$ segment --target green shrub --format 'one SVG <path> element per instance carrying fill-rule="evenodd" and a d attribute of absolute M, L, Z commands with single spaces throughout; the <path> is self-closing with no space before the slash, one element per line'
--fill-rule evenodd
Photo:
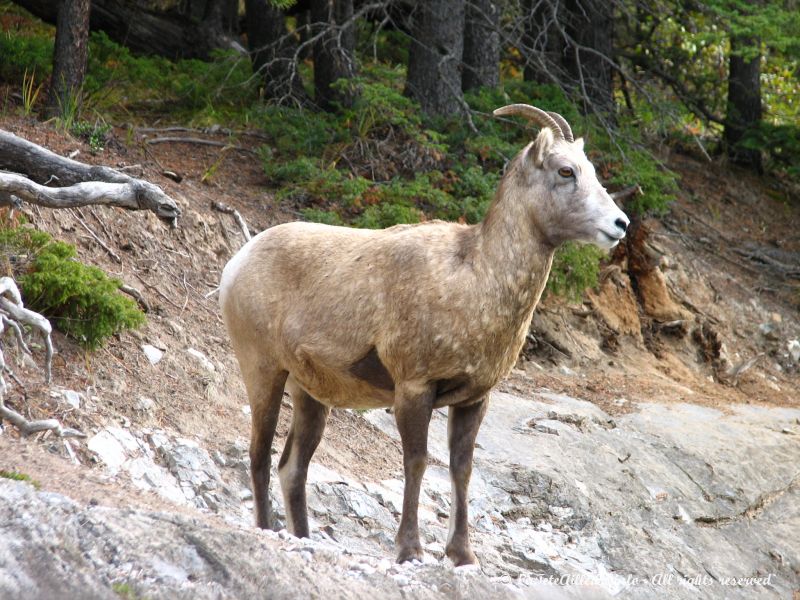
<path fill-rule="evenodd" d="M 592 245 L 582 245 L 569 241 L 557 250 L 546 289 L 550 292 L 576 301 L 580 300 L 585 290 L 598 284 L 599 262 L 604 252 Z"/>
<path fill-rule="evenodd" d="M 75 248 L 68 244 L 53 240 L 48 234 L 25 227 L 0 229 L 0 248 L 6 256 L 13 257 L 16 278 L 27 307 L 46 316 L 56 328 L 75 339 L 87 349 L 96 349 L 110 336 L 127 329 L 135 328 L 145 323 L 145 317 L 133 300 L 119 293 L 120 281 L 110 278 L 99 268 L 85 265 L 77 261 Z"/>
<path fill-rule="evenodd" d="M 766 154 L 766 168 L 771 171 L 783 172 L 795 180 L 800 180 L 800 127 L 796 125 L 776 125 L 764 122 L 758 129 L 748 132 L 740 143 L 743 148 L 760 151 Z"/>
<path fill-rule="evenodd" d="M 41 82 L 48 78 L 52 68 L 53 42 L 52 35 L 25 32 L 13 33 L 9 31 L 0 33 L 0 55 L 2 59 L 0 63 L 0 80 L 22 82 L 25 73 L 36 73 Z"/>

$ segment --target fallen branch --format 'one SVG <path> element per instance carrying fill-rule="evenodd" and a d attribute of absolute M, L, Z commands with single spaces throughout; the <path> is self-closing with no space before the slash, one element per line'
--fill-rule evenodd
<path fill-rule="evenodd" d="M 121 284 L 119 288 L 120 291 L 134 298 L 145 313 L 149 313 L 151 309 L 148 303 L 141 292 L 137 289 L 131 286 L 125 284 Z"/>
<path fill-rule="evenodd" d="M 81 206 L 92 204 L 106 204 L 132 210 L 150 210 L 174 227 L 181 211 L 176 203 L 156 185 L 130 176 L 108 167 L 87 165 L 58 155 L 40 146 L 0 129 L 0 169 L 5 169 L 14 173 L 0 173 L 0 206 L 14 205 L 20 199 L 31 203 L 54 208 Z M 46 187 L 51 181 L 65 187 Z"/>
<path fill-rule="evenodd" d="M 146 144 L 150 145 L 162 143 L 177 143 L 194 144 L 214 146 L 246 153 L 254 153 L 251 149 L 241 146 L 215 140 L 210 140 L 201 138 L 183 137 L 159 137 L 146 140 Z"/>
<path fill-rule="evenodd" d="M 171 209 L 164 210 L 164 206 L 160 204 L 153 205 L 146 186 L 153 185 L 139 180 L 133 180 L 123 183 L 109 183 L 96 181 L 79 183 L 66 187 L 46 187 L 20 175 L 8 173 L 0 173 L 0 192 L 14 196 L 26 202 L 49 208 L 59 209 L 101 204 L 133 210 L 150 209 L 163 219 L 174 219 L 178 214 Z M 6 203 L 0 195 L 0 207 Z"/>
<path fill-rule="evenodd" d="M 234 219 L 239 226 L 241 230 L 246 242 L 251 240 L 251 235 L 248 227 L 242 215 L 235 209 L 221 202 L 214 201 L 210 204 L 212 209 L 222 213 L 232 215 Z"/>

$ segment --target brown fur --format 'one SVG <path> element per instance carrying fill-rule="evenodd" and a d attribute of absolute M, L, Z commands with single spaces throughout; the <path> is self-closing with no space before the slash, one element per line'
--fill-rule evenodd
<path fill-rule="evenodd" d="M 402 518 L 398 534 L 398 559 L 420 558 L 416 507 L 427 456 L 427 427 L 433 407 L 451 406 L 450 446 L 454 496 L 448 553 L 457 565 L 475 562 L 467 532 L 467 490 L 475 436 L 488 404 L 488 391 L 511 369 L 524 342 L 533 312 L 544 288 L 556 246 L 567 238 L 610 243 L 614 219 L 624 218 L 597 181 L 580 142 L 569 143 L 545 130 L 510 164 L 483 223 L 473 226 L 436 222 L 371 231 L 304 223 L 282 224 L 258 235 L 226 266 L 221 285 L 221 309 L 250 395 L 253 417 L 251 452 L 257 521 L 262 528 L 271 526 L 268 502 L 269 454 L 283 383 L 287 378 L 296 411 L 280 467 L 291 530 L 298 535 L 308 535 L 304 487 L 308 461 L 317 445 L 330 407 L 372 408 L 393 406 L 403 445 L 406 483 Z M 566 181 L 556 173 L 564 164 L 576 170 L 576 178 Z"/>

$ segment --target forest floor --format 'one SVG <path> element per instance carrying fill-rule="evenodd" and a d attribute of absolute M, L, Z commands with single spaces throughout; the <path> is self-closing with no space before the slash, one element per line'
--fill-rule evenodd
<path fill-rule="evenodd" d="M 800 196 L 775 181 L 746 173 L 720 162 L 670 151 L 661 158 L 680 178 L 678 198 L 666 216 L 643 223 L 649 233 L 645 245 L 621 250 L 604 269 L 601 285 L 578 304 L 547 296 L 537 310 L 529 343 L 510 377 L 499 388 L 519 394 L 549 390 L 593 402 L 612 415 L 634 410 L 638 402 L 693 403 L 722 409 L 737 403 L 800 408 L 799 361 L 789 353 L 790 341 L 800 339 Z M 151 308 L 145 328 L 117 336 L 101 350 L 87 355 L 72 341 L 57 333 L 52 387 L 44 386 L 41 373 L 27 366 L 16 369 L 26 389 L 13 386 L 5 401 L 33 418 L 54 417 L 91 435 L 107 425 L 163 428 L 198 439 L 211 450 L 249 439 L 247 400 L 213 293 L 224 265 L 243 243 L 243 236 L 230 216 L 213 210 L 211 202 L 222 202 L 240 211 L 254 232 L 299 217 L 291 208 L 275 204 L 269 194 L 257 148 L 264 141 L 252 136 L 190 131 L 179 135 L 230 143 L 226 148 L 192 143 L 146 143 L 158 133 L 116 128 L 102 153 L 92 155 L 87 144 L 44 123 L 7 114 L 0 117 L 0 127 L 65 156 L 77 151 L 76 160 L 116 167 L 139 165 L 140 177 L 162 186 L 180 205 L 184 216 L 172 231 L 151 215 L 98 207 L 58 212 L 26 206 L 24 212 L 33 225 L 77 246 L 81 261 L 95 265 L 142 292 Z M 54 435 L 40 434 L 34 444 L 21 442 L 11 426 L 0 437 L 0 469 L 27 473 L 45 488 L 82 500 L 122 506 L 133 504 L 163 509 L 167 502 L 124 483 L 109 480 L 83 443 L 73 443 L 76 465 Z M 316 459 L 326 466 L 368 479 L 402 474 L 400 445 L 353 412 L 334 412 Z M 627 277 L 629 254 L 644 251 L 651 268 L 646 284 Z M 80 391 L 84 399 L 78 410 L 63 402 L 59 389 Z M 290 404 L 286 400 L 277 436 L 279 448 L 288 431 Z M 160 363 L 152 366 L 141 349 L 147 343 L 165 353 Z M 204 354 L 210 366 L 186 351 L 191 348 Z M 162 174 L 167 170 L 179 174 L 180 184 Z M 119 261 L 93 238 L 101 238 Z"/>

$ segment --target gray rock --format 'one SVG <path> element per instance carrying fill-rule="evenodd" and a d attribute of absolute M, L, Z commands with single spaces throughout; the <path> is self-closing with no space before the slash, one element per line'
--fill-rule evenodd
<path fill-rule="evenodd" d="M 0 478 L 0 520 L 3 524 L 3 534 L 0 538 L 0 598 L 24 598 L 28 600 L 48 600 L 52 598 L 80 598 L 84 600 L 117 600 L 121 589 L 129 596 L 157 600 L 216 600 L 222 598 L 265 598 L 288 600 L 298 598 L 356 600 L 370 596 L 398 600 L 408 597 L 401 587 L 413 587 L 414 598 L 429 600 L 457 597 L 492 598 L 523 598 L 518 592 L 480 576 L 466 577 L 438 564 L 404 569 L 402 583 L 378 568 L 378 562 L 370 556 L 349 556 L 328 545 L 305 540 L 301 552 L 291 551 L 296 541 L 290 536 L 208 524 L 184 516 L 96 506 L 84 507 L 58 494 L 39 492 L 27 484 Z M 362 565 L 354 578 L 356 564 Z M 313 554 L 307 548 L 317 546 Z"/>

